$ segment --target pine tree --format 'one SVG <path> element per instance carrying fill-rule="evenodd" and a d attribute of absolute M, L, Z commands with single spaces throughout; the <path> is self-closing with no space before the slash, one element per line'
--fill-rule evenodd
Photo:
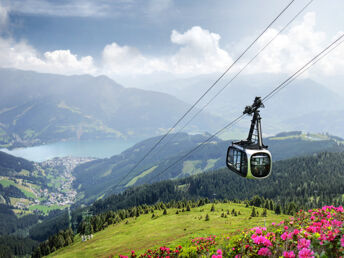
<path fill-rule="evenodd" d="M 214 212 L 215 210 L 215 205 L 213 204 L 212 203 L 211 210 L 209 211 Z"/>
<path fill-rule="evenodd" d="M 281 215 L 281 206 L 282 205 L 278 204 L 275 209 L 275 214 L 279 215 L 280 213 Z"/>
<path fill-rule="evenodd" d="M 252 207 L 251 215 L 250 216 L 252 217 L 256 217 L 256 212 L 255 207 Z"/>
<path fill-rule="evenodd" d="M 263 217 L 267 217 L 267 210 L 265 207 L 261 215 Z"/>
<path fill-rule="evenodd" d="M 163 212 L 163 215 L 167 215 L 167 212 L 166 207 Z"/>
<path fill-rule="evenodd" d="M 205 221 L 209 221 L 210 219 L 209 215 L 207 214 L 206 213 Z"/>

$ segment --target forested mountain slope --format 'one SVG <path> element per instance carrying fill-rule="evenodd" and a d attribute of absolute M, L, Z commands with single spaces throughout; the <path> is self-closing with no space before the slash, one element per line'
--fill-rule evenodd
<path fill-rule="evenodd" d="M 209 143 L 204 145 L 185 159 L 166 171 L 163 171 L 191 149 L 201 143 L 209 137 L 209 135 L 190 135 L 182 133 L 170 136 L 172 141 L 167 140 L 168 144 L 163 147 L 159 147 L 140 164 L 136 169 L 129 173 L 138 160 L 142 158 L 159 138 L 157 137 L 149 139 L 139 143 L 120 154 L 107 159 L 102 159 L 81 165 L 76 168 L 73 173 L 76 178 L 73 185 L 79 190 L 79 200 L 87 201 L 91 201 L 103 196 L 118 192 L 130 186 L 170 179 L 182 178 L 187 176 L 201 173 L 205 171 L 218 169 L 224 167 L 227 149 L 232 141 L 225 141 L 215 138 Z M 269 146 L 274 161 L 315 153 L 322 151 L 329 151 L 333 152 L 344 151 L 344 142 L 341 138 L 327 135 L 313 134 L 308 134 L 296 131 L 296 132 L 283 133 L 265 139 L 264 143 Z"/>
<path fill-rule="evenodd" d="M 314 154 L 310 156 L 295 158 L 274 162 L 272 175 L 268 178 L 263 180 L 249 180 L 241 177 L 231 172 L 226 168 L 215 171 L 177 180 L 170 180 L 156 183 L 149 185 L 144 185 L 131 188 L 120 194 L 114 195 L 94 203 L 92 209 L 96 212 L 107 210 L 113 210 L 138 205 L 145 203 L 150 204 L 160 201 L 165 201 L 202 198 L 206 197 L 210 199 L 214 198 L 223 199 L 247 199 L 257 195 L 261 197 L 272 199 L 276 202 L 280 203 L 284 206 L 293 201 L 296 205 L 304 207 L 319 207 L 325 204 L 335 204 L 342 203 L 342 195 L 344 191 L 344 152 L 336 153 L 323 152 L 325 153 Z"/>

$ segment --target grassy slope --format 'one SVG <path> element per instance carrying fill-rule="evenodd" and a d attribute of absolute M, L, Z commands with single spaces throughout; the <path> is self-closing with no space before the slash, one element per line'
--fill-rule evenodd
<path fill-rule="evenodd" d="M 110 226 L 104 230 L 95 234 L 92 240 L 85 242 L 81 242 L 80 237 L 76 237 L 76 242 L 69 246 L 59 250 L 49 256 L 66 257 L 105 257 L 111 255 L 128 254 L 130 250 L 134 250 L 138 253 L 143 252 L 147 249 L 164 245 L 171 247 L 184 243 L 194 237 L 199 236 L 207 236 L 213 234 L 219 234 L 231 232 L 260 225 L 264 225 L 264 220 L 268 226 L 274 221 L 280 221 L 287 217 L 275 215 L 272 211 L 268 211 L 267 218 L 259 217 L 248 219 L 251 212 L 251 208 L 246 208 L 241 204 L 227 203 L 229 204 L 216 204 L 216 212 L 210 212 L 211 204 L 200 207 L 194 208 L 189 212 L 180 212 L 177 216 L 176 209 L 168 209 L 168 215 L 162 215 L 163 211 L 161 210 L 154 212 L 159 217 L 152 219 L 152 214 L 142 215 L 136 219 L 132 218 L 128 220 L 129 224 L 122 223 Z M 231 211 L 233 208 L 242 214 L 236 217 L 229 215 L 227 219 L 221 217 L 221 212 Z M 205 221 L 205 214 L 209 214 L 211 220 Z M 257 208 L 261 215 L 263 209 Z M 201 215 L 203 219 L 199 219 Z"/>

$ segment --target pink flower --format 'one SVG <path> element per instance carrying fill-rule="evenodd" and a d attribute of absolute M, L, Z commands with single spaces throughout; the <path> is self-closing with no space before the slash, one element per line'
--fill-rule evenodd
<path fill-rule="evenodd" d="M 281 238 L 285 241 L 287 239 L 288 235 L 287 231 L 286 233 L 285 231 L 281 236 Z"/>
<path fill-rule="evenodd" d="M 271 251 L 267 248 L 263 247 L 265 248 L 261 248 L 258 252 L 258 255 L 265 256 L 270 256 L 271 255 Z"/>
<path fill-rule="evenodd" d="M 284 251 L 283 253 L 283 257 L 288 258 L 295 258 L 295 255 L 293 251 L 289 251 L 288 253 L 288 251 Z"/>
<path fill-rule="evenodd" d="M 295 251 L 284 251 L 283 254 L 284 257 L 287 258 L 295 258 L 296 256 L 294 252 Z"/>
<path fill-rule="evenodd" d="M 311 241 L 304 238 L 300 239 L 298 241 L 298 247 L 297 245 L 298 250 L 305 249 L 309 248 Z"/>
<path fill-rule="evenodd" d="M 344 247 L 344 234 L 341 239 L 341 246 Z"/>
<path fill-rule="evenodd" d="M 299 258 L 314 258 L 314 254 L 313 256 L 314 252 L 312 250 L 305 248 L 303 248 L 299 253 Z"/>
<path fill-rule="evenodd" d="M 258 245 L 261 244 L 262 244 L 268 247 L 268 246 L 272 246 L 272 245 L 271 241 L 263 236 L 257 236 L 257 237 L 253 239 L 253 242 Z"/>
<path fill-rule="evenodd" d="M 217 252 L 218 255 L 222 255 L 222 250 L 220 249 L 218 249 Z"/>

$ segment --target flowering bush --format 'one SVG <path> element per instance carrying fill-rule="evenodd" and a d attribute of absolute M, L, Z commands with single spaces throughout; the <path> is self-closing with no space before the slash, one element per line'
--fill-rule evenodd
<path fill-rule="evenodd" d="M 302 258 L 321 257 L 344 257 L 344 211 L 343 207 L 325 206 L 320 209 L 305 211 L 299 211 L 295 217 L 291 217 L 287 220 L 277 224 L 273 222 L 269 229 L 262 227 L 256 227 L 232 236 L 224 236 L 220 237 L 214 236 L 193 238 L 184 248 L 180 246 L 172 250 L 166 247 L 161 247 L 153 251 L 149 250 L 139 257 L 195 257 L 206 256 L 214 258 L 231 257 L 239 258 L 244 257 L 254 257 L 258 256 L 263 257 L 278 257 L 293 258 L 298 257 Z M 134 251 L 132 251 L 131 257 L 137 257 Z"/>
<path fill-rule="evenodd" d="M 159 248 L 154 250 L 148 249 L 145 253 L 140 255 L 139 257 L 146 257 L 150 258 L 157 257 L 168 257 L 172 258 L 177 257 L 181 254 L 182 250 L 182 246 L 179 246 L 174 249 L 171 249 L 167 247 L 163 246 Z M 132 251 L 130 257 L 131 258 L 133 258 L 137 257 L 137 256 L 134 251 Z M 128 256 L 125 256 L 121 255 L 118 257 L 123 258 L 129 258 Z"/>
<path fill-rule="evenodd" d="M 299 211 L 295 217 L 291 217 L 288 221 L 283 221 L 278 224 L 273 223 L 270 230 L 261 227 L 257 227 L 234 237 L 224 249 L 224 253 L 229 256 L 239 257 L 259 255 L 265 257 L 273 256 L 292 257 L 298 257 L 302 258 L 319 256 L 328 257 L 339 257 L 344 254 L 344 231 L 343 227 L 344 211 L 342 207 L 325 206 L 320 209 L 305 211 Z"/>

